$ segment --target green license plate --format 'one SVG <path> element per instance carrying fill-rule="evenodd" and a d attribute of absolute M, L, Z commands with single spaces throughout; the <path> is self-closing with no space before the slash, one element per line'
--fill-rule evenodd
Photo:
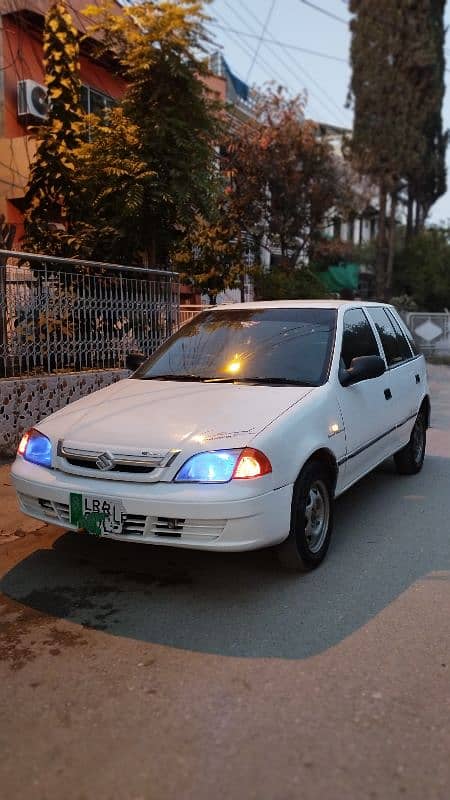
<path fill-rule="evenodd" d="M 124 507 L 121 501 L 115 501 L 95 496 L 76 493 L 70 493 L 70 523 L 80 529 L 97 536 L 122 533 L 123 525 L 126 516 Z"/>

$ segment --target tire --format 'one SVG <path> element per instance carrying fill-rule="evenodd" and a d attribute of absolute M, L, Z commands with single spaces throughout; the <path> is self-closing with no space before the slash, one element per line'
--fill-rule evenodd
<path fill-rule="evenodd" d="M 426 440 L 426 418 L 422 409 L 416 419 L 408 444 L 394 455 L 394 461 L 398 473 L 402 475 L 413 475 L 418 473 L 422 468 L 425 456 Z"/>
<path fill-rule="evenodd" d="M 291 512 L 291 523 L 289 537 L 277 547 L 277 555 L 283 566 L 291 570 L 306 572 L 316 568 L 323 560 L 328 549 L 333 527 L 334 506 L 333 489 L 333 480 L 329 470 L 320 461 L 311 461 L 305 465 L 294 487 Z"/>

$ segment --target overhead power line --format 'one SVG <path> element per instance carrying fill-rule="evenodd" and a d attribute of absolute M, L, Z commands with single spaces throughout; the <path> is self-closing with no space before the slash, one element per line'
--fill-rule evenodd
<path fill-rule="evenodd" d="M 284 83 L 285 79 L 283 75 L 270 63 L 264 59 L 259 54 L 258 58 L 258 62 L 262 67 L 267 77 L 272 78 L 277 77 L 280 82 Z M 244 53 L 251 58 L 253 54 L 249 49 L 246 43 L 242 41 L 240 37 L 235 36 L 234 34 L 228 33 L 228 35 Z M 217 17 L 221 19 L 226 23 L 227 21 L 216 12 L 215 11 Z M 222 26 L 227 28 L 229 26 Z"/>
<path fill-rule="evenodd" d="M 285 58 L 273 49 L 270 43 L 266 43 L 266 50 L 274 56 L 278 64 L 284 66 L 291 76 L 294 74 L 292 63 L 298 76 L 299 71 L 302 75 L 301 80 L 303 84 L 313 84 L 317 89 L 326 99 L 323 100 L 315 94 L 316 101 L 326 110 L 327 114 L 334 116 L 338 113 L 342 121 L 344 118 L 343 111 L 329 94 L 293 55 L 289 51 L 285 55 L 291 63 L 288 63 Z M 232 6 L 229 0 L 224 0 L 225 4 L 236 17 L 248 28 L 249 23 L 236 8 Z M 258 27 L 263 26 L 260 21 L 243 0 L 241 0 L 241 7 Z M 256 33 L 254 26 L 251 32 Z M 314 97 L 314 93 L 310 92 L 311 97 Z"/>
<path fill-rule="evenodd" d="M 231 32 L 242 37 L 253 39 L 260 39 L 261 43 L 266 43 L 278 46 L 290 50 L 301 52 L 305 54 L 319 57 L 348 65 L 348 59 L 336 56 L 323 52 L 306 48 L 290 43 L 271 38 L 265 37 L 260 38 L 258 34 L 251 33 L 223 25 L 214 21 L 214 25 L 222 30 Z"/>
<path fill-rule="evenodd" d="M 326 16 L 347 26 L 348 22 L 343 18 L 317 5 L 309 0 L 298 0 L 302 3 L 321 13 Z"/>
<path fill-rule="evenodd" d="M 261 45 L 262 40 L 265 34 L 273 12 L 276 0 L 272 0 L 269 10 L 267 15 L 259 38 L 254 53 L 252 60 L 247 73 L 246 80 L 248 82 L 250 78 L 251 73 L 256 60 L 258 56 Z"/>

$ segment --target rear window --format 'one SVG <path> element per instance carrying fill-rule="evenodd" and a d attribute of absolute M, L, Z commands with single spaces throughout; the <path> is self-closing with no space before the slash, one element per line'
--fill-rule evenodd
<path fill-rule="evenodd" d="M 380 307 L 369 307 L 367 311 L 374 322 L 382 343 L 383 348 L 388 366 L 393 366 L 410 359 L 412 355 L 408 342 L 398 326 L 394 327 L 393 317 L 389 317 L 386 310 Z"/>
<path fill-rule="evenodd" d="M 412 352 L 413 356 L 419 355 L 419 352 L 412 335 L 408 328 L 404 323 L 400 323 L 395 314 L 390 310 L 392 309 L 387 309 L 387 313 L 392 321 L 395 328 L 401 331 L 401 332 L 406 338 L 408 342 Z"/>

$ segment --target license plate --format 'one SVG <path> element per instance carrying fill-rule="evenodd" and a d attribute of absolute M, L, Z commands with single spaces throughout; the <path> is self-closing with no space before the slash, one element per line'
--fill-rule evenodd
<path fill-rule="evenodd" d="M 91 495 L 84 495 L 77 493 L 70 493 L 70 523 L 78 528 L 96 536 L 101 536 L 107 534 L 121 534 L 125 517 L 125 509 L 122 503 Z"/>

